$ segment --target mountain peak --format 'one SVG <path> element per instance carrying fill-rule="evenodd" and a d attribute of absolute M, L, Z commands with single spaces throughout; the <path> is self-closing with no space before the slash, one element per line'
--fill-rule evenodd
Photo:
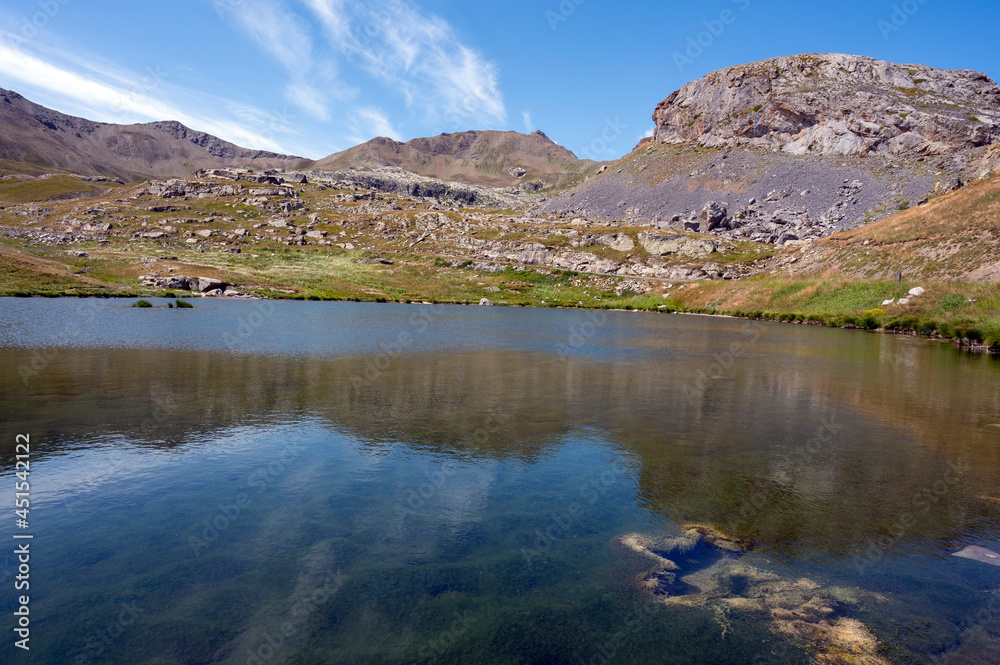
<path fill-rule="evenodd" d="M 782 151 L 792 154 L 858 155 L 915 153 L 938 154 L 983 146 L 1000 139 L 1000 89 L 987 75 L 967 70 L 943 70 L 921 65 L 894 64 L 868 57 L 839 54 L 808 54 L 780 57 L 715 71 L 687 84 L 659 104 L 653 116 L 656 125 L 655 140 L 661 143 L 693 143 L 707 147 L 742 146 Z"/>
<path fill-rule="evenodd" d="M 443 133 L 433 137 L 417 138 L 403 143 L 380 137 L 361 145 L 330 156 L 316 163 L 313 168 L 320 170 L 343 168 L 350 166 L 396 166 L 420 175 L 456 180 L 472 184 L 495 186 L 527 186 L 539 188 L 550 185 L 561 187 L 576 183 L 597 169 L 594 162 L 579 159 L 571 152 L 555 143 L 541 131 L 525 134 L 513 131 L 472 130 L 458 133 Z"/>

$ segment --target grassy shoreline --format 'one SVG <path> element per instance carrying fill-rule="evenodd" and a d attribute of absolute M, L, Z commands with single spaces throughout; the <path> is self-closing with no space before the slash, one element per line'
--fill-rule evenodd
<path fill-rule="evenodd" d="M 920 285 L 927 291 L 908 305 L 880 306 L 881 301 L 905 296 L 916 284 L 836 279 L 766 277 L 730 282 L 691 282 L 677 285 L 660 293 L 618 296 L 606 294 L 581 300 L 577 289 L 546 286 L 540 294 L 500 292 L 482 294 L 498 306 L 564 308 L 708 315 L 805 325 L 814 325 L 922 337 L 953 342 L 964 348 L 1000 354 L 1000 285 L 989 283 L 927 282 Z M 405 297 L 390 298 L 363 293 L 347 296 L 337 296 L 307 292 L 256 294 L 259 299 L 325 302 L 414 303 L 478 305 L 478 297 L 441 298 L 419 293 L 423 289 L 413 289 L 414 293 Z M 85 293 L 61 291 L 32 291 L 6 292 L 0 287 L 0 297 L 73 297 L 194 299 L 197 294 L 153 289 Z"/>

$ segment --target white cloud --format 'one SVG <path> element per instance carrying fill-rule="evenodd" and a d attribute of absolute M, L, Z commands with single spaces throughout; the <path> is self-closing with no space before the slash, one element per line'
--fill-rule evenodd
<path fill-rule="evenodd" d="M 181 96 L 180 91 L 151 76 L 119 71 L 103 71 L 92 63 L 86 67 L 87 72 L 77 72 L 41 59 L 27 52 L 10 35 L 0 34 L 0 76 L 5 81 L 15 81 L 23 85 L 22 90 L 42 90 L 64 101 L 71 107 L 68 112 L 84 115 L 92 120 L 125 124 L 139 122 L 176 120 L 197 131 L 204 131 L 242 146 L 286 153 L 273 139 L 272 130 L 256 131 L 240 123 L 217 118 L 217 109 L 228 105 L 228 101 L 215 98 L 205 100 L 209 114 L 190 113 L 160 99 L 160 95 L 174 97 Z M 72 59 L 79 63 L 84 57 L 77 53 Z"/>
<path fill-rule="evenodd" d="M 522 113 L 523 122 L 527 133 L 531 133 L 536 129 L 533 123 L 531 113 L 525 109 Z"/>
<path fill-rule="evenodd" d="M 357 63 L 370 75 L 380 80 L 391 90 L 401 95 L 408 107 L 415 108 L 435 120 L 443 118 L 454 124 L 471 121 L 506 121 L 506 111 L 499 88 L 497 67 L 474 50 L 462 43 L 449 24 L 437 16 L 425 14 L 399 0 L 376 0 L 372 3 L 347 5 L 343 0 L 302 0 L 323 25 L 332 48 L 349 60 Z"/>
<path fill-rule="evenodd" d="M 390 120 L 381 109 L 373 107 L 358 108 L 350 115 L 350 123 L 353 134 L 349 139 L 359 144 L 380 136 L 388 137 L 399 141 L 399 134 L 392 125 Z"/>
<path fill-rule="evenodd" d="M 646 138 L 650 138 L 654 137 L 655 133 L 655 125 L 646 130 L 639 138 L 641 140 Z"/>

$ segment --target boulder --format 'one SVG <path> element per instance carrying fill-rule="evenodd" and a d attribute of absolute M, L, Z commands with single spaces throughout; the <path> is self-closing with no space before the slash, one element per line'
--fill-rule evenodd
<path fill-rule="evenodd" d="M 711 231 L 720 226 L 725 219 L 728 213 L 726 205 L 715 201 L 709 201 L 700 213 L 700 218 L 704 221 L 703 230 L 707 231 Z"/>
<path fill-rule="evenodd" d="M 890 299 L 890 300 L 883 301 L 881 305 L 883 307 L 895 304 L 896 301 L 894 299 Z"/>
<path fill-rule="evenodd" d="M 626 234 L 617 234 L 614 241 L 610 245 L 611 248 L 617 251 L 625 252 L 629 252 L 635 249 L 636 245 L 633 239 Z"/>
<path fill-rule="evenodd" d="M 494 306 L 494 303 L 490 300 L 486 298 L 482 298 L 479 303 L 479 306 Z"/>
<path fill-rule="evenodd" d="M 924 288 L 920 287 L 915 287 L 909 291 L 909 296 L 917 297 L 922 296 L 926 292 Z"/>
<path fill-rule="evenodd" d="M 198 279 L 198 291 L 205 293 L 215 290 L 223 290 L 226 286 L 225 282 L 214 278 L 200 277 Z"/>
<path fill-rule="evenodd" d="M 169 289 L 182 290 L 194 290 L 196 283 L 194 279 L 186 276 L 181 275 L 167 278 L 165 287 Z"/>

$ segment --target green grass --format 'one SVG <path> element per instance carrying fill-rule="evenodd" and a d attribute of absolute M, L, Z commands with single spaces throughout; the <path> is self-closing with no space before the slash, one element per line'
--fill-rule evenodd
<path fill-rule="evenodd" d="M 900 284 L 893 281 L 866 281 L 772 278 L 756 278 L 737 283 L 704 283 L 679 295 L 677 305 L 685 311 L 726 313 L 741 317 L 862 328 L 871 330 L 882 329 L 984 343 L 1000 351 L 1000 285 L 989 283 L 965 283 L 968 296 L 954 293 L 954 284 L 924 283 L 928 291 L 908 305 L 879 307 L 882 301 L 904 297 L 915 284 Z"/>
<path fill-rule="evenodd" d="M 119 187 L 112 183 L 90 183 L 68 175 L 57 175 L 50 178 L 29 180 L 25 181 L 7 180 L 0 181 L 0 202 L 7 204 L 18 204 L 36 201 L 47 201 L 55 197 L 73 195 L 91 196 L 102 193 L 108 188 Z"/>

